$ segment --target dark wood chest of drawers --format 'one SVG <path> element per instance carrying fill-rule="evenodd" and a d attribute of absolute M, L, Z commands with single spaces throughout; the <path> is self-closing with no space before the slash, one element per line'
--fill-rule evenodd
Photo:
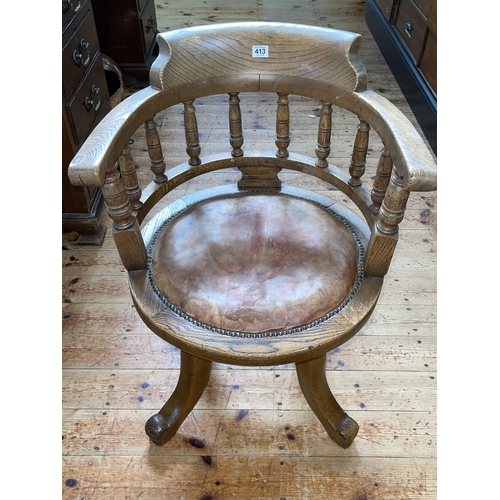
<path fill-rule="evenodd" d="M 155 5 L 154 0 L 92 0 L 96 27 L 102 52 L 113 59 L 120 67 L 121 71 L 136 78 L 141 86 L 148 85 L 149 70 L 153 61 L 157 54 L 156 34 L 158 33 Z"/>
<path fill-rule="evenodd" d="M 62 0 L 62 7 L 62 208 L 63 230 L 80 233 L 79 243 L 101 244 L 105 233 L 105 228 L 102 223 L 103 203 L 100 189 L 74 186 L 70 184 L 67 175 L 67 167 L 83 142 L 97 124 L 111 109 L 106 81 L 92 8 L 90 0 Z"/>
<path fill-rule="evenodd" d="M 386 60 L 401 88 L 433 150 L 437 153 L 436 135 L 437 131 L 437 0 L 367 0 L 365 18 L 370 29 Z"/>

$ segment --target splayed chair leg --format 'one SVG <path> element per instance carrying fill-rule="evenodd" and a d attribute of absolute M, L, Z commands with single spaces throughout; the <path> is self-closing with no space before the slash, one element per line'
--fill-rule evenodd
<path fill-rule="evenodd" d="M 349 448 L 358 432 L 359 426 L 353 419 L 347 415 L 337 402 L 331 392 L 327 382 L 325 370 L 326 354 L 312 360 L 296 363 L 296 367 L 299 383 L 303 393 L 309 405 L 324 427 L 331 439 L 344 449 Z"/>
<path fill-rule="evenodd" d="M 181 350 L 180 376 L 176 387 L 170 398 L 157 414 L 153 415 L 147 422 L 145 426 L 146 433 L 155 444 L 161 446 L 170 440 L 175 434 L 182 423 L 195 406 L 202 394 L 208 382 L 211 368 L 211 361 L 207 361 L 189 354 Z"/>

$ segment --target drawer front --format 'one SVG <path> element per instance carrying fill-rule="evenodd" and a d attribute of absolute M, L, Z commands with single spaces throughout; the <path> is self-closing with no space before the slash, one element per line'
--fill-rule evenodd
<path fill-rule="evenodd" d="M 414 0 L 416 5 L 420 10 L 426 18 L 428 27 L 432 30 L 437 34 L 437 0 Z"/>
<path fill-rule="evenodd" d="M 405 44 L 417 62 L 420 58 L 425 40 L 427 28 L 426 20 L 415 5 L 412 0 L 401 0 L 398 9 L 396 17 L 395 26 Z"/>
<path fill-rule="evenodd" d="M 92 63 L 88 73 L 69 101 L 66 106 L 66 110 L 71 127 L 75 143 L 78 145 L 85 140 L 97 116 L 102 118 L 110 109 L 109 99 L 107 95 L 107 85 L 104 71 L 100 57 L 96 57 Z"/>
<path fill-rule="evenodd" d="M 87 0 L 62 0 L 62 29 L 64 30 L 75 17 L 78 13 L 85 5 Z"/>
<path fill-rule="evenodd" d="M 75 24 L 77 25 L 67 34 L 63 43 L 62 56 L 62 69 L 63 83 L 62 88 L 63 96 L 70 94 L 74 87 L 82 77 L 99 50 L 99 45 L 94 20 L 91 9 L 88 5 L 86 9 L 82 14 L 81 22 Z"/>
<path fill-rule="evenodd" d="M 147 2 L 147 0 L 137 0 L 137 6 L 139 15 L 140 14 Z"/>
<path fill-rule="evenodd" d="M 155 5 L 154 0 L 149 0 L 147 5 L 144 11 L 141 16 L 141 23 L 145 45 L 145 55 L 147 55 L 151 46 L 154 42 L 156 38 L 157 31 L 157 21 L 156 16 Z"/>
<path fill-rule="evenodd" d="M 393 2 L 395 0 L 376 0 L 376 3 L 382 12 L 386 20 L 387 20 L 389 23 L 392 10 Z"/>
<path fill-rule="evenodd" d="M 435 33 L 431 31 L 429 31 L 426 44 L 424 49 L 419 68 L 434 92 L 437 96 L 437 37 Z"/>

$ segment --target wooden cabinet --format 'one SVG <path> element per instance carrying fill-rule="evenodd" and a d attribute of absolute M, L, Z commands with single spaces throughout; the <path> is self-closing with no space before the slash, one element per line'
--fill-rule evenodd
<path fill-rule="evenodd" d="M 437 95 L 437 35 L 434 31 L 429 31 L 419 64 L 419 68 L 426 80 Z"/>
<path fill-rule="evenodd" d="M 104 2 L 100 0 L 92 0 L 98 36 L 102 52 L 113 59 L 120 66 L 121 72 L 134 76 L 140 83 L 148 84 L 149 70 L 153 61 L 157 54 L 156 34 L 158 33 L 154 0 L 108 0 Z"/>
<path fill-rule="evenodd" d="M 387 21 L 390 21 L 391 16 L 393 8 L 394 0 L 377 0 L 377 4 L 381 11 Z"/>
<path fill-rule="evenodd" d="M 415 65 L 421 72 L 434 93 L 437 95 L 436 74 L 437 70 L 436 65 L 432 66 L 432 62 L 436 62 L 437 42 L 437 26 L 435 22 L 436 0 L 399 0 L 396 6 L 393 23 L 396 29 L 402 43 L 408 50 L 413 58 L 412 60 Z M 422 62 L 426 54 L 425 73 L 422 69 Z"/>
<path fill-rule="evenodd" d="M 62 187 L 62 230 L 79 232 L 78 244 L 101 244 L 105 234 L 105 227 L 102 223 L 103 209 L 104 205 L 100 189 L 75 186 L 71 185 L 67 176 L 67 169 L 71 160 L 97 123 L 111 110 L 105 74 L 90 0 L 62 0 Z"/>
<path fill-rule="evenodd" d="M 394 21 L 394 25 L 403 43 L 406 47 L 413 58 L 413 62 L 417 65 L 425 43 L 427 28 L 426 19 L 412 0 L 400 0 L 398 6 Z"/>
<path fill-rule="evenodd" d="M 365 16 L 368 26 L 401 88 L 433 150 L 437 153 L 437 0 L 367 0 Z"/>

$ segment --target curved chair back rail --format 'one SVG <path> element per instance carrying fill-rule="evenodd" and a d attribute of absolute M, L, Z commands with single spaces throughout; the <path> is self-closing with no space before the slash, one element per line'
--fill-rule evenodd
<path fill-rule="evenodd" d="M 153 87 L 164 90 L 176 89 L 181 100 L 186 100 L 190 84 L 196 84 L 201 76 L 207 86 L 220 87 L 221 83 L 229 81 L 238 91 L 274 91 L 284 78 L 307 87 L 307 82 L 323 81 L 349 91 L 366 89 L 366 71 L 357 53 L 362 39 L 358 34 L 331 29 L 283 23 L 254 22 L 250 23 L 232 23 L 194 27 L 160 34 L 157 39 L 160 47 L 160 55 L 152 65 L 150 82 Z"/>

